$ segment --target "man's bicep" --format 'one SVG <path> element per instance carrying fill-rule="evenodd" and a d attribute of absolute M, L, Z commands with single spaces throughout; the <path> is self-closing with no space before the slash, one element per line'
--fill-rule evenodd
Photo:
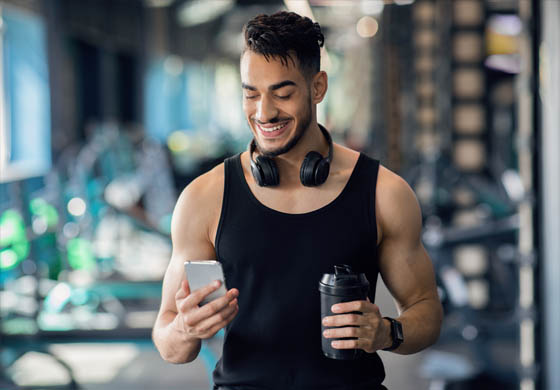
<path fill-rule="evenodd" d="M 164 277 L 162 289 L 162 303 L 160 312 L 171 311 L 176 312 L 175 295 L 181 286 L 181 282 L 185 279 L 184 262 L 188 260 L 216 259 L 215 251 L 213 245 L 209 240 L 208 231 L 209 215 L 204 214 L 207 209 L 201 205 L 200 195 L 196 190 L 196 188 L 186 188 L 180 196 L 175 207 L 172 218 L 171 230 L 172 246 L 173 244 L 172 255 Z"/>
<path fill-rule="evenodd" d="M 404 310 L 415 303 L 424 299 L 437 298 L 437 293 L 432 262 L 421 241 L 422 219 L 420 207 L 413 190 L 400 178 L 392 183 L 391 189 L 382 194 L 380 198 L 382 213 L 382 225 L 383 237 L 379 249 L 380 273 L 387 287 L 393 296 L 400 310 Z"/>
<path fill-rule="evenodd" d="M 380 272 L 384 282 L 397 304 L 400 313 L 421 300 L 437 298 L 437 293 L 433 268 L 431 260 L 421 244 L 416 249 L 404 254 L 392 255 L 390 250 L 382 249 L 381 252 L 386 252 L 379 257 L 385 256 L 385 261 L 382 262 Z"/>

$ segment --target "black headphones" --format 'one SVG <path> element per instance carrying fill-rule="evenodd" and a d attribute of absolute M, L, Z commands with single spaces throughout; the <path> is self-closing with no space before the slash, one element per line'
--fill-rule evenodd
<path fill-rule="evenodd" d="M 331 136 L 325 128 L 319 124 L 319 127 L 325 138 L 329 146 L 328 156 L 326 158 L 316 151 L 312 151 L 307 154 L 301 166 L 300 173 L 300 180 L 303 185 L 309 187 L 318 186 L 324 183 L 328 177 L 333 153 L 333 144 Z M 252 175 L 259 186 L 277 186 L 279 183 L 279 176 L 277 168 L 273 158 L 258 155 L 255 162 L 252 156 L 257 147 L 254 139 L 250 142 L 249 149 Z"/>

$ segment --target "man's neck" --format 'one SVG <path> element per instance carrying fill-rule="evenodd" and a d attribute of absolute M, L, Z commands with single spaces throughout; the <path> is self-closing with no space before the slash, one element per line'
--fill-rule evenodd
<path fill-rule="evenodd" d="M 280 186 L 300 183 L 300 172 L 301 166 L 306 155 L 311 151 L 316 151 L 325 156 L 328 154 L 329 146 L 316 121 L 313 121 L 298 143 L 288 152 L 275 157 L 275 162 L 278 168 L 281 180 Z"/>

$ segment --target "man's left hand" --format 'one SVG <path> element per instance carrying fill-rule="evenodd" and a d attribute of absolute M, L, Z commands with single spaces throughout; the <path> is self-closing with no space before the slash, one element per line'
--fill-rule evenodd
<path fill-rule="evenodd" d="M 378 306 L 372 303 L 368 300 L 354 301 L 336 304 L 331 307 L 331 311 L 337 315 L 324 317 L 322 321 L 323 325 L 327 327 L 339 327 L 327 329 L 322 333 L 324 337 L 330 339 L 346 338 L 350 337 L 355 339 L 343 340 L 334 340 L 331 344 L 334 349 L 361 349 L 369 353 L 385 348 L 390 347 L 392 343 L 390 326 L 388 321 L 383 319 Z M 364 314 L 351 313 L 353 312 L 360 312 Z"/>

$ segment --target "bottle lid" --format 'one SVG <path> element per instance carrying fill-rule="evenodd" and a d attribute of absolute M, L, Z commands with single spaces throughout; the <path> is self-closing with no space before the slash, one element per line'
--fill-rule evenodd
<path fill-rule="evenodd" d="M 366 297 L 369 290 L 369 282 L 364 273 L 354 273 L 351 267 L 345 264 L 341 264 L 339 265 L 335 265 L 335 270 L 334 274 L 324 274 L 319 283 L 319 291 L 327 294 L 339 296 L 346 296 L 351 297 L 355 296 Z"/>

